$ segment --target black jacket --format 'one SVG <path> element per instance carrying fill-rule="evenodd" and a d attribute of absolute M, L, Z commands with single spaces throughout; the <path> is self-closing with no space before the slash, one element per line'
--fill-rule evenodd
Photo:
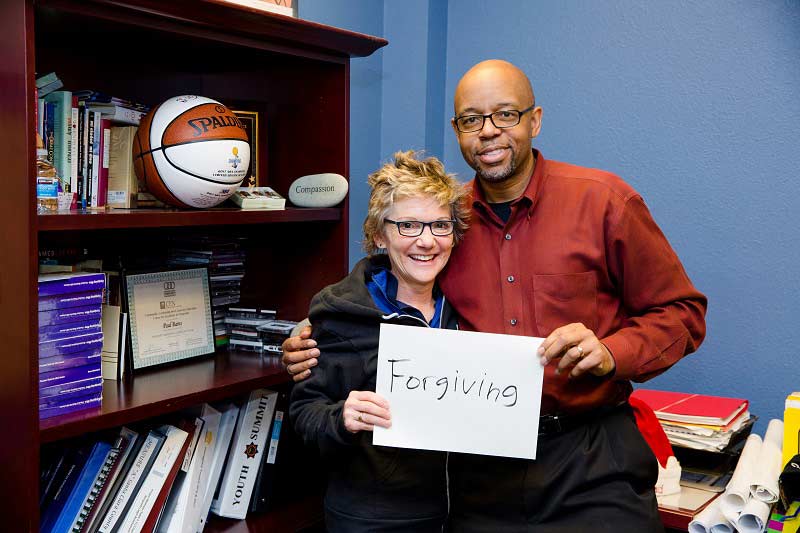
<path fill-rule="evenodd" d="M 379 331 L 381 322 L 425 327 L 423 322 L 412 316 L 396 316 L 387 319 L 374 303 L 365 283 L 377 268 L 388 266 L 387 256 L 376 256 L 361 260 L 346 279 L 324 289 L 312 299 L 309 315 L 321 355 L 309 378 L 295 386 L 292 393 L 290 416 L 296 430 L 307 444 L 318 449 L 328 469 L 328 487 L 325 502 L 329 530 L 356 531 L 439 531 L 446 517 L 448 504 L 447 497 L 446 453 L 442 452 L 373 446 L 371 432 L 348 433 L 341 418 L 344 402 L 351 390 L 375 390 Z M 456 317 L 445 301 L 441 324 L 451 330 L 457 327 Z"/>

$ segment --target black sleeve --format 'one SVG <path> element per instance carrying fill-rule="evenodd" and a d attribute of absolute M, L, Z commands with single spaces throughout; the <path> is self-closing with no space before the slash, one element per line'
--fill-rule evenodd
<path fill-rule="evenodd" d="M 333 455 L 350 445 L 356 443 L 356 435 L 348 432 L 345 428 L 342 416 L 343 405 L 350 391 L 357 390 L 364 385 L 365 365 L 366 358 L 353 346 L 352 342 L 326 329 L 323 324 L 313 326 L 312 338 L 316 340 L 320 353 L 317 366 L 313 367 L 310 377 L 294 386 L 291 397 L 290 418 L 296 431 L 307 445 L 317 448 L 323 458 Z"/>

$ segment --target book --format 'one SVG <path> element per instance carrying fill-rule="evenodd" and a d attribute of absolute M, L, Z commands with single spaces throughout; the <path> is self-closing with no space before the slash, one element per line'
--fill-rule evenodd
<path fill-rule="evenodd" d="M 56 80 L 41 87 L 37 87 L 39 98 L 43 97 L 63 87 L 63 83 L 60 79 L 56 79 Z"/>
<path fill-rule="evenodd" d="M 248 400 L 242 407 L 240 416 L 234 433 L 233 442 L 218 491 L 211 508 L 215 514 L 225 517 L 242 519 L 246 517 L 254 485 L 267 437 L 278 394 L 268 389 L 256 389 L 250 393 Z"/>
<path fill-rule="evenodd" d="M 129 443 L 128 439 L 120 435 L 114 442 L 106 457 L 103 465 L 97 475 L 92 485 L 91 489 L 87 495 L 75 520 L 72 525 L 70 531 L 75 532 L 85 531 L 89 522 L 92 518 L 98 504 L 106 491 L 119 464 L 119 460 Z"/>
<path fill-rule="evenodd" d="M 38 276 L 38 294 L 39 298 L 50 296 L 55 296 L 64 294 L 90 292 L 95 291 L 102 291 L 105 286 L 105 274 L 101 273 L 91 273 L 79 272 L 68 274 L 46 274 Z"/>
<path fill-rule="evenodd" d="M 132 155 L 133 143 L 137 127 L 133 126 L 116 126 L 111 128 L 109 153 L 107 206 L 114 208 L 131 208 L 135 206 L 138 190 L 138 183 L 134 168 Z"/>
<path fill-rule="evenodd" d="M 78 189 L 78 182 L 80 177 L 78 173 L 79 159 L 78 155 L 80 142 L 79 133 L 79 114 L 77 98 L 74 95 L 71 100 L 70 133 L 70 192 L 77 193 Z"/>
<path fill-rule="evenodd" d="M 285 208 L 285 199 L 270 187 L 238 187 L 230 199 L 234 203 L 242 208 L 275 209 L 279 210 Z"/>
<path fill-rule="evenodd" d="M 98 103 L 88 102 L 87 107 L 93 111 L 101 113 L 105 119 L 117 123 L 138 126 L 147 112 L 140 109 L 136 109 L 119 104 L 109 103 Z"/>
<path fill-rule="evenodd" d="M 92 304 L 75 307 L 65 308 L 61 308 L 39 311 L 38 316 L 39 328 L 69 323 L 82 322 L 92 320 L 101 320 L 101 304 Z"/>
<path fill-rule="evenodd" d="M 51 72 L 36 78 L 35 83 L 36 88 L 40 89 L 45 86 L 58 80 L 60 80 L 55 72 Z"/>
<path fill-rule="evenodd" d="M 81 446 L 77 448 L 69 448 L 64 451 L 62 460 L 56 473 L 52 488 L 48 489 L 40 517 L 40 531 L 44 532 L 51 531 L 65 504 L 77 482 L 85 464 L 88 459 L 91 448 L 87 446 Z"/>
<path fill-rule="evenodd" d="M 68 91 L 55 91 L 45 96 L 45 103 L 53 103 L 53 152 L 54 156 L 52 162 L 56 169 L 64 191 L 70 191 L 72 162 L 71 163 L 72 105 L 72 93 Z"/>
<path fill-rule="evenodd" d="M 249 509 L 250 512 L 266 512 L 274 507 L 276 494 L 280 491 L 287 491 L 289 487 L 279 486 L 278 473 L 279 468 L 278 461 L 284 459 L 284 450 L 289 447 L 288 439 L 291 431 L 283 427 L 285 417 L 288 412 L 288 395 L 284 392 L 280 392 L 277 399 L 266 452 L 263 456 L 257 475 Z"/>
<path fill-rule="evenodd" d="M 39 373 L 39 390 L 60 384 L 77 382 L 82 380 L 99 377 L 100 373 L 100 368 L 99 364 L 90 364 L 77 367 L 63 369 L 58 371 Z"/>
<path fill-rule="evenodd" d="M 91 333 L 97 333 L 101 332 L 101 322 L 96 320 L 89 320 L 71 323 L 40 326 L 38 333 L 38 339 L 40 343 L 52 340 L 62 339 L 68 337 Z"/>
<path fill-rule="evenodd" d="M 86 396 L 97 393 L 102 394 L 102 377 L 98 368 L 97 376 L 77 381 L 57 384 L 39 388 L 39 398 L 40 404 L 48 398 L 54 397 L 67 398 L 74 398 L 79 392 L 83 392 Z M 47 403 L 47 407 L 59 407 L 58 400 L 53 400 Z"/>
<path fill-rule="evenodd" d="M 117 458 L 114 465 L 110 470 L 107 476 L 105 483 L 96 496 L 96 500 L 86 518 L 82 530 L 88 532 L 96 531 L 105 512 L 116 493 L 116 490 L 119 486 L 117 482 L 126 471 L 130 463 L 130 459 L 135 450 L 138 450 L 137 443 L 141 442 L 138 433 L 125 427 L 122 427 L 117 441 L 119 450 Z"/>
<path fill-rule="evenodd" d="M 110 504 L 101 518 L 101 522 L 96 530 L 102 533 L 110 533 L 119 529 L 120 520 L 125 517 L 132 504 L 133 500 L 150 469 L 166 439 L 165 435 L 158 431 L 151 430 L 135 452 L 132 461 L 126 466 L 126 470 L 117 488 Z"/>
<path fill-rule="evenodd" d="M 97 196 L 96 207 L 104 207 L 107 202 L 109 163 L 110 152 L 111 122 L 107 118 L 103 117 L 100 122 L 99 149 L 98 176 Z"/>
<path fill-rule="evenodd" d="M 632 395 L 648 404 L 660 420 L 721 426 L 725 426 L 742 413 L 748 409 L 749 404 L 748 400 L 743 399 L 677 392 L 660 391 L 645 389 L 636 389 Z"/>
<path fill-rule="evenodd" d="M 66 533 L 72 531 L 72 526 L 78 516 L 83 504 L 93 485 L 98 474 L 103 466 L 111 448 L 109 443 L 99 441 L 94 444 L 86 462 L 62 510 L 51 529 L 42 531 L 48 531 L 54 533 Z"/>
<path fill-rule="evenodd" d="M 68 368 L 84 366 L 85 365 L 98 364 L 102 361 L 101 354 L 97 349 L 58 355 L 52 357 L 40 358 L 38 364 L 40 373 L 60 371 Z"/>
<path fill-rule="evenodd" d="M 58 294 L 58 295 L 40 297 L 38 301 L 38 311 L 44 311 L 74 307 L 78 307 L 90 305 L 98 305 L 102 304 L 103 296 L 102 291 L 89 291 L 81 293 Z"/>
<path fill-rule="evenodd" d="M 190 434 L 183 429 L 170 425 L 159 427 L 160 432 L 165 435 L 166 439 L 134 499 L 130 508 L 125 515 L 119 530 L 123 533 L 137 533 L 151 531 L 160 508 L 156 505 L 159 500 L 167 498 L 162 489 L 166 489 L 167 493 L 171 487 L 183 457 L 188 446 Z M 152 517 L 155 509 L 156 516 Z"/>
<path fill-rule="evenodd" d="M 105 202 L 104 197 L 102 205 L 100 202 L 100 187 L 99 180 L 102 155 L 102 138 L 103 134 L 102 127 L 102 114 L 98 111 L 92 109 L 93 119 L 93 135 L 90 131 L 91 149 L 91 159 L 90 163 L 91 167 L 90 179 L 91 185 L 91 201 L 87 206 L 95 208 L 104 206 Z"/>
<path fill-rule="evenodd" d="M 78 335 L 70 337 L 51 340 L 43 342 L 39 344 L 39 358 L 52 357 L 75 352 L 82 352 L 93 351 L 100 352 L 103 344 L 103 331 Z"/>
<path fill-rule="evenodd" d="M 192 504 L 197 506 L 195 517 L 196 522 L 190 531 L 203 531 L 205 527 L 216 490 L 219 484 L 231 443 L 235 427 L 241 410 L 235 404 L 227 404 L 218 408 L 221 415 L 218 435 L 211 460 L 209 473 L 204 484 L 199 487 L 199 492 L 197 496 L 198 501 Z"/>

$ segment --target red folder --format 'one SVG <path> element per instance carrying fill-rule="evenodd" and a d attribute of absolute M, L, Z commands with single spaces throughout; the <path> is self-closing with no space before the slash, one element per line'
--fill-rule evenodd
<path fill-rule="evenodd" d="M 648 404 L 655 412 L 657 417 L 662 420 L 686 423 L 725 426 L 742 413 L 748 409 L 749 403 L 746 399 L 722 397 L 678 392 L 660 391 L 645 389 L 638 389 L 633 392 L 632 396 Z"/>

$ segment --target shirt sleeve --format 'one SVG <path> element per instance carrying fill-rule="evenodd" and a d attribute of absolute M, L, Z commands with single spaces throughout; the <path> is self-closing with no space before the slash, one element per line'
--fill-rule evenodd
<path fill-rule="evenodd" d="M 616 363 L 615 378 L 640 382 L 648 380 L 666 370 L 684 356 L 696 350 L 705 336 L 706 297 L 693 286 L 676 254 L 654 220 L 640 196 L 634 194 L 626 201 L 618 219 L 610 225 L 607 251 L 610 273 L 620 288 L 623 301 L 628 317 L 619 329 L 601 341 L 611 351 Z"/>
<path fill-rule="evenodd" d="M 356 442 L 356 437 L 345 429 L 342 414 L 344 403 L 350 390 L 357 390 L 361 383 L 355 383 L 356 378 L 364 375 L 364 359 L 349 341 L 315 324 L 313 328 L 312 337 L 316 340 L 320 354 L 309 378 L 296 384 L 292 391 L 290 407 L 290 417 L 295 429 L 307 445 L 317 448 L 323 458 L 334 455 Z"/>

